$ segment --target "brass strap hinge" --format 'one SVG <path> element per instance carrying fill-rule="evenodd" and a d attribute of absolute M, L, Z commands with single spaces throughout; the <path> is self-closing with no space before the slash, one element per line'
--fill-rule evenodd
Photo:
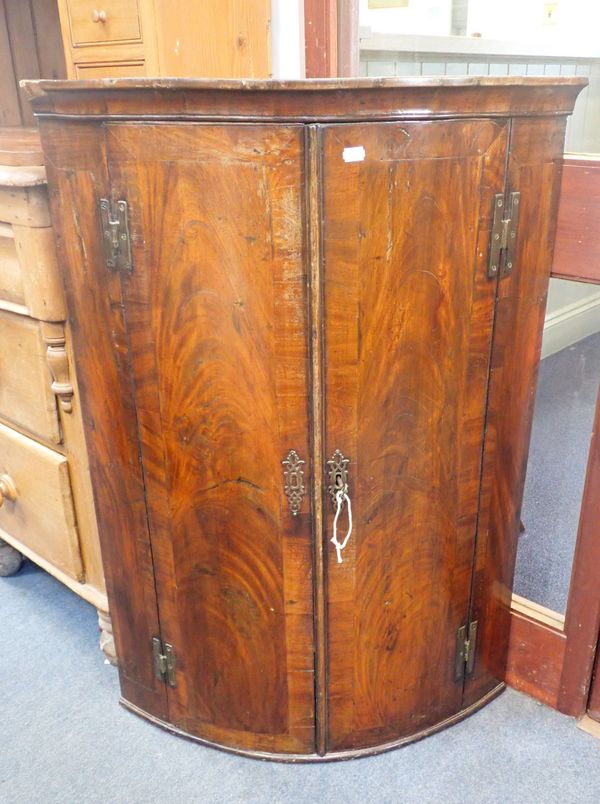
<path fill-rule="evenodd" d="M 468 629 L 466 625 L 460 627 L 457 632 L 456 641 L 455 666 L 455 681 L 461 681 L 466 677 L 472 674 L 474 668 L 476 647 L 477 629 L 478 621 L 473 621 L 468 625 Z"/>
<path fill-rule="evenodd" d="M 510 274 L 513 268 L 516 248 L 520 198 L 520 192 L 511 192 L 508 197 L 508 203 L 505 208 L 503 193 L 494 196 L 494 208 L 488 269 L 488 278 L 495 278 L 501 270 L 502 276 Z"/>
<path fill-rule="evenodd" d="M 155 672 L 157 678 L 174 688 L 176 685 L 176 659 L 174 649 L 172 645 L 168 643 L 163 643 L 160 637 L 152 637 L 152 644 Z"/>
<path fill-rule="evenodd" d="M 100 215 L 106 264 L 109 268 L 131 273 L 133 269 L 132 264 L 127 202 L 119 199 L 114 206 L 107 198 L 100 198 L 99 203 Z"/>

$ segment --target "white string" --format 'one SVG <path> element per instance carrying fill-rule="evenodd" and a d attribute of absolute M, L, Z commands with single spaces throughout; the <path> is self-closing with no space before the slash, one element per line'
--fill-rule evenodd
<path fill-rule="evenodd" d="M 342 552 L 345 548 L 348 542 L 352 532 L 352 515 L 351 502 L 347 492 L 347 485 L 337 491 L 335 496 L 337 507 L 333 522 L 333 535 L 330 541 L 334 544 L 337 554 L 337 559 L 338 563 L 343 563 Z M 339 543 L 337 536 L 337 524 L 339 516 L 343 508 L 344 500 L 347 504 L 348 510 L 348 530 L 342 543 Z"/>

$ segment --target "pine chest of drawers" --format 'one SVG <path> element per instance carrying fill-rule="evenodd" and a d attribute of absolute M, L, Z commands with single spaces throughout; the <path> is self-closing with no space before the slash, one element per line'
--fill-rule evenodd
<path fill-rule="evenodd" d="M 1 129 L 0 138 L 0 540 L 33 560 L 98 609 L 102 644 L 111 659 L 115 659 L 77 387 L 71 352 L 71 341 L 62 285 L 57 265 L 44 168 L 38 134 L 34 130 Z"/>

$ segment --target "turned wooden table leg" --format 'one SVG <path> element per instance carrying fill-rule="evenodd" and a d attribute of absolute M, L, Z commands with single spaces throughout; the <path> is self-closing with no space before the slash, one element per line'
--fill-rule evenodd
<path fill-rule="evenodd" d="M 20 552 L 0 538 L 0 577 L 6 577 L 11 576 L 19 572 L 24 562 L 24 557 Z"/>
<path fill-rule="evenodd" d="M 108 660 L 113 665 L 117 665 L 117 658 L 110 614 L 101 610 L 97 610 L 100 635 L 100 647 Z"/>

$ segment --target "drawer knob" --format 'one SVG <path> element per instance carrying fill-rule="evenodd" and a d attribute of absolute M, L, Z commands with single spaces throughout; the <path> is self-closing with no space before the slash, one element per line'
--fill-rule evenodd
<path fill-rule="evenodd" d="M 98 10 L 94 9 L 92 13 L 92 21 L 95 23 L 102 22 L 100 23 L 105 23 L 107 19 L 107 14 L 105 10 Z"/>
<path fill-rule="evenodd" d="M 5 497 L 6 498 L 12 501 L 16 500 L 17 496 L 17 490 L 13 480 L 8 474 L 2 474 L 0 477 L 0 507 L 3 505 Z"/>

